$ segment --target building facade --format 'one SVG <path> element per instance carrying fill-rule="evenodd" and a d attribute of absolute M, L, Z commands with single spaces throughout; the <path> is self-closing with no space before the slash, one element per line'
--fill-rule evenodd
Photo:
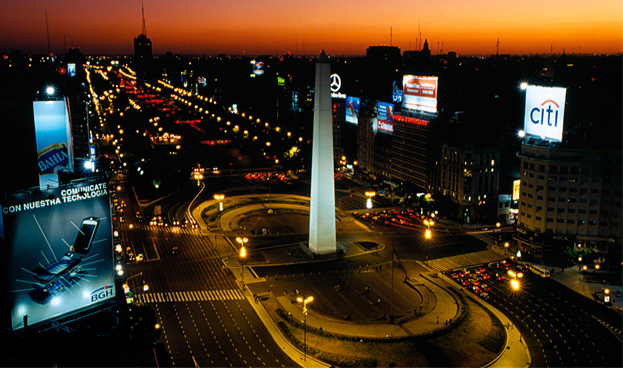
<path fill-rule="evenodd" d="M 595 150 L 566 148 L 557 143 L 546 142 L 531 138 L 522 144 L 521 150 L 518 156 L 521 161 L 521 180 L 518 218 L 516 224 L 516 239 L 523 251 L 537 257 L 547 258 L 556 254 L 562 249 L 571 248 L 580 253 L 590 250 L 599 253 L 620 252 L 621 242 L 621 186 L 622 178 L 620 150 Z"/>

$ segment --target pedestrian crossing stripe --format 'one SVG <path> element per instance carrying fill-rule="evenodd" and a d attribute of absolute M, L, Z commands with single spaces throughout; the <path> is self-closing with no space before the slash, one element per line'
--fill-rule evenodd
<path fill-rule="evenodd" d="M 429 266 L 439 271 L 443 271 L 480 265 L 501 260 L 507 258 L 504 256 L 487 250 L 485 251 L 481 251 L 441 258 L 428 261 Z"/>
<path fill-rule="evenodd" d="M 174 292 L 152 293 L 144 293 L 135 295 L 135 300 L 140 303 L 157 303 L 180 302 L 212 301 L 221 300 L 241 300 L 245 298 L 240 290 L 207 290 L 205 291 L 192 291 Z"/>
<path fill-rule="evenodd" d="M 183 228 L 179 226 L 164 226 L 150 225 L 147 223 L 136 223 L 131 225 L 135 229 L 156 231 L 160 231 L 177 233 L 194 234 L 200 233 L 200 229 L 192 229 L 191 227 Z M 118 227 L 121 228 L 129 229 L 129 224 L 125 223 L 121 224 L 118 224 Z"/>

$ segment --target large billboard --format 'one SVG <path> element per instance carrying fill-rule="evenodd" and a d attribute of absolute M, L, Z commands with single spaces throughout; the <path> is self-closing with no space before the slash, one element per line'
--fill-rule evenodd
<path fill-rule="evenodd" d="M 381 102 L 379 101 L 377 104 L 377 130 L 387 133 L 393 133 L 393 117 L 394 105 L 389 103 Z"/>
<path fill-rule="evenodd" d="M 524 122 L 524 130 L 526 134 L 552 140 L 561 141 L 563 133 L 563 125 L 566 94 L 566 88 L 554 87 L 528 86 L 526 90 L 526 100 Z"/>
<path fill-rule="evenodd" d="M 426 76 L 403 75 L 403 109 L 433 113 L 437 113 L 437 101 L 438 77 Z"/>
<path fill-rule="evenodd" d="M 68 108 L 65 100 L 64 100 L 42 101 L 34 101 L 33 104 L 36 143 L 38 155 L 39 181 L 41 187 L 52 186 L 58 186 L 58 172 L 64 170 L 73 171 L 73 147 L 71 137 L 71 131 Z"/>
<path fill-rule="evenodd" d="M 112 241 L 112 228 L 108 188 L 106 178 L 97 178 L 74 184 L 57 187 L 36 189 L 7 195 L 2 204 L 2 216 L 7 257 L 3 260 L 8 274 L 9 296 L 8 301 L 11 312 L 12 330 L 22 329 L 25 321 L 29 326 L 79 310 L 88 308 L 115 297 L 114 263 Z"/>
<path fill-rule="evenodd" d="M 356 125 L 358 122 L 358 114 L 360 107 L 360 98 L 356 97 L 348 96 L 346 99 L 346 114 L 345 118 L 346 122 L 352 123 Z"/>

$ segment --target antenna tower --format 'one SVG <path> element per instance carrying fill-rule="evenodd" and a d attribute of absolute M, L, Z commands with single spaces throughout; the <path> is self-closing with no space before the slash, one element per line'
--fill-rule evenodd
<path fill-rule="evenodd" d="M 143 0 L 142 2 L 142 35 L 145 36 L 146 36 L 146 29 L 145 22 L 144 9 Z"/>
<path fill-rule="evenodd" d="M 47 14 L 47 8 L 45 11 L 46 24 L 47 40 L 48 50 L 48 54 L 49 56 L 51 52 L 50 47 L 50 41 L 49 26 Z"/>
<path fill-rule="evenodd" d="M 496 48 L 496 55 L 500 56 L 499 55 L 499 38 L 497 39 Z"/>
<path fill-rule="evenodd" d="M 392 42 L 393 40 L 393 28 L 394 27 L 390 26 L 390 46 L 393 46 Z"/>

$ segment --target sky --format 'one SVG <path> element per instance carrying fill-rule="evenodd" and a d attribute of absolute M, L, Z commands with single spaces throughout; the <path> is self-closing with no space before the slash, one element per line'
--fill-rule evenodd
<path fill-rule="evenodd" d="M 390 45 L 399 47 L 402 51 L 418 49 L 418 38 L 427 39 L 432 54 L 454 51 L 461 55 L 490 55 L 496 53 L 496 43 L 499 38 L 499 54 L 526 54 L 561 53 L 564 47 L 567 53 L 621 53 L 623 49 L 623 2 L 619 0 L 420 0 L 226 0 L 144 0 L 147 36 L 151 39 L 155 55 L 171 52 L 185 54 L 214 55 L 219 53 L 256 55 L 273 54 L 318 55 L 323 48 L 329 55 L 365 55 L 367 46 Z M 50 51 L 60 55 L 68 47 L 79 47 L 84 54 L 133 55 L 133 38 L 142 33 L 141 0 L 0 0 L 0 53 L 7 53 L 16 48 L 27 54 L 47 54 L 46 11 L 49 27 Z"/>

